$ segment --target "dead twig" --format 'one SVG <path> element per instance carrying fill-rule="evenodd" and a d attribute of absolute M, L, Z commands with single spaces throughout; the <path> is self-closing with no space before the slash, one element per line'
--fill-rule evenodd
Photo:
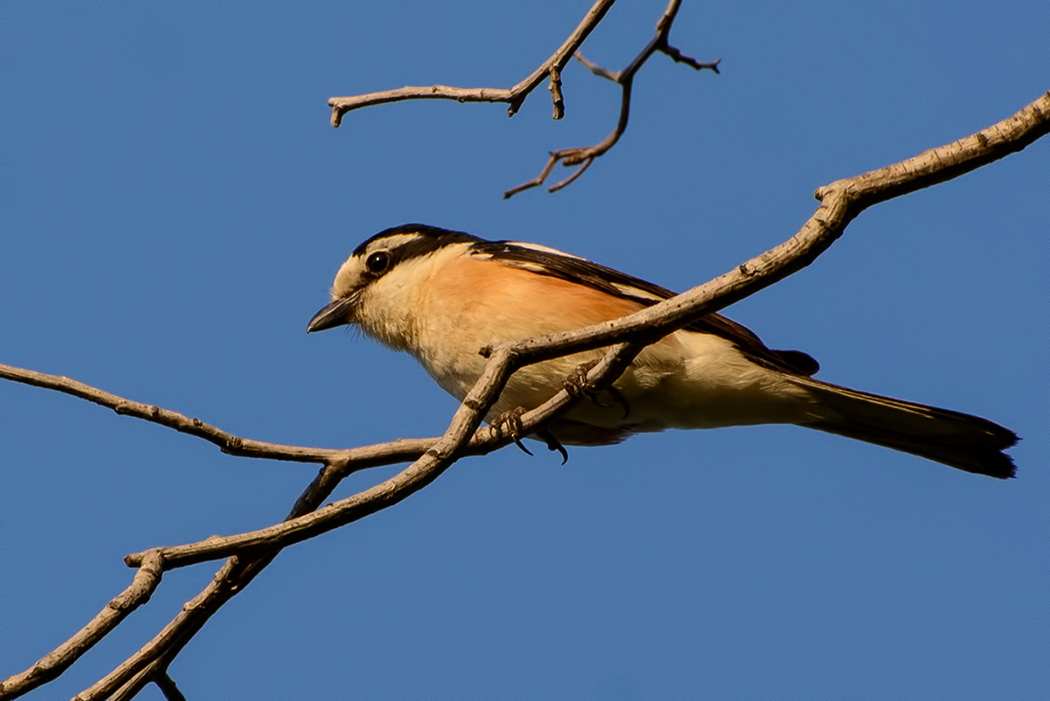
<path fill-rule="evenodd" d="M 597 0 L 576 28 L 554 53 L 527 77 L 509 89 L 497 88 L 463 88 L 440 85 L 422 86 L 410 86 L 360 95 L 330 98 L 327 103 L 333 109 L 331 121 L 333 127 L 338 127 L 347 112 L 365 107 L 399 101 L 419 99 L 447 99 L 465 102 L 508 103 L 508 116 L 515 115 L 529 94 L 546 79 L 550 78 L 550 85 L 554 107 L 554 119 L 560 119 L 564 113 L 564 104 L 560 88 L 560 73 L 591 32 L 603 19 L 616 0 Z"/>
<path fill-rule="evenodd" d="M 161 582 L 163 567 L 159 552 L 155 551 L 146 555 L 141 562 L 131 584 L 120 594 L 112 599 L 99 614 L 79 631 L 52 652 L 42 658 L 26 671 L 12 676 L 0 682 L 0 698 L 13 698 L 40 686 L 56 678 L 135 610 L 147 602 Z"/>
<path fill-rule="evenodd" d="M 536 178 L 504 192 L 503 197 L 508 198 L 520 192 L 543 184 L 557 163 L 567 166 L 579 166 L 570 176 L 549 188 L 550 193 L 562 189 L 580 177 L 595 160 L 613 147 L 627 128 L 634 75 L 657 51 L 698 70 L 707 69 L 718 74 L 720 61 L 702 62 L 685 55 L 669 43 L 669 34 L 682 0 L 671 0 L 657 23 L 655 36 L 625 69 L 616 73 L 598 67 L 584 58 L 578 49 L 611 7 L 615 0 L 597 0 L 578 26 L 557 51 L 526 78 L 511 88 L 464 88 L 441 85 L 411 86 L 354 96 L 329 98 L 328 104 L 333 108 L 332 125 L 338 127 L 347 111 L 393 102 L 418 99 L 447 99 L 465 102 L 508 103 L 508 115 L 513 117 L 527 97 L 544 79 L 548 79 L 553 105 L 553 119 L 560 119 L 564 116 L 565 104 L 562 88 L 562 71 L 573 56 L 597 75 L 621 84 L 622 95 L 619 119 L 615 129 L 601 142 L 592 146 L 562 149 L 550 153 L 548 163 Z"/>
<path fill-rule="evenodd" d="M 719 74 L 720 60 L 704 63 L 683 54 L 669 43 L 669 34 L 680 5 L 680 0 L 671 0 L 657 24 L 654 37 L 626 68 L 618 72 L 613 72 L 598 66 L 585 58 L 577 51 L 576 58 L 594 74 L 620 84 L 622 90 L 620 114 L 616 127 L 604 140 L 592 146 L 567 148 L 551 152 L 547 163 L 537 177 L 504 192 L 503 197 L 508 198 L 523 191 L 543 184 L 558 162 L 567 167 L 579 166 L 571 175 L 549 188 L 549 192 L 555 192 L 574 182 L 597 158 L 605 154 L 615 145 L 626 130 L 628 124 L 634 76 L 655 52 L 664 53 L 677 62 L 684 63 L 698 70 L 707 69 Z"/>

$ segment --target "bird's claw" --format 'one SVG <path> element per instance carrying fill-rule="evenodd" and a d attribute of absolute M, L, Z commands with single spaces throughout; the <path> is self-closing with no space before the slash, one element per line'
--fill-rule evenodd
<path fill-rule="evenodd" d="M 525 412 L 523 408 L 517 407 L 504 412 L 496 417 L 490 424 L 490 430 L 499 438 L 509 437 L 522 451 L 531 456 L 533 455 L 521 442 L 523 428 L 521 417 Z"/>
<path fill-rule="evenodd" d="M 605 390 L 612 399 L 612 403 L 604 403 L 600 400 L 603 391 L 596 390 L 588 381 L 588 372 L 598 364 L 599 360 L 592 360 L 577 366 L 564 380 L 564 388 L 570 396 L 578 398 L 585 398 L 602 408 L 610 408 L 617 404 L 624 406 L 624 420 L 628 417 L 630 409 L 626 399 L 620 391 L 611 385 Z"/>
<path fill-rule="evenodd" d="M 546 429 L 542 429 L 536 434 L 545 441 L 549 451 L 556 451 L 560 453 L 562 457 L 562 465 L 566 465 L 568 458 L 568 453 L 564 446 Z"/>
<path fill-rule="evenodd" d="M 594 360 L 576 366 L 566 377 L 563 384 L 565 389 L 570 396 L 578 398 L 587 398 L 593 400 L 597 393 L 593 389 L 587 379 L 589 371 L 595 367 L 598 361 Z"/>
<path fill-rule="evenodd" d="M 525 411 L 522 407 L 518 407 L 502 413 L 490 423 L 490 430 L 499 438 L 508 437 L 524 452 L 529 455 L 534 455 L 524 445 L 521 440 L 523 429 L 521 418 Z M 568 461 L 568 452 L 561 443 L 546 429 L 542 429 L 536 432 L 537 436 L 545 441 L 548 450 L 559 452 L 562 457 L 562 465 Z"/>

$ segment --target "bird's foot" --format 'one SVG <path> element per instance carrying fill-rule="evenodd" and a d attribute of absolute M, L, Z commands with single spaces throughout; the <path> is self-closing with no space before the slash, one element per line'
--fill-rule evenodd
<path fill-rule="evenodd" d="M 564 387 L 570 396 L 578 398 L 585 398 L 602 408 L 610 408 L 618 404 L 622 405 L 624 409 L 624 420 L 628 417 L 630 409 L 626 399 L 620 391 L 612 386 L 603 391 L 596 390 L 589 382 L 587 378 L 589 371 L 595 367 L 599 361 L 593 360 L 579 365 L 564 379 Z M 611 403 L 602 401 L 603 392 L 608 394 L 612 399 Z"/>
<path fill-rule="evenodd" d="M 521 442 L 523 428 L 521 418 L 525 411 L 522 407 L 517 407 L 502 413 L 493 420 L 490 424 L 490 430 L 499 438 L 509 437 L 522 451 L 529 455 L 533 455 Z"/>
<path fill-rule="evenodd" d="M 523 433 L 523 428 L 521 417 L 525 412 L 524 408 L 518 407 L 501 414 L 490 423 L 490 430 L 499 438 L 508 437 L 524 452 L 529 455 L 533 455 L 520 440 Z M 568 454 L 563 445 L 546 429 L 542 429 L 536 432 L 536 436 L 544 440 L 549 451 L 561 453 L 563 465 L 568 461 Z"/>

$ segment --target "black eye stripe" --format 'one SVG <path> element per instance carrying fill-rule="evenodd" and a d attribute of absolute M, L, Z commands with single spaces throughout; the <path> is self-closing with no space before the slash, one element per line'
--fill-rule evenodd
<path fill-rule="evenodd" d="M 405 225 L 383 231 L 360 244 L 351 255 L 362 261 L 363 268 L 362 274 L 365 278 L 373 280 L 378 279 L 406 261 L 426 256 L 451 244 L 479 242 L 483 239 L 464 233 L 422 225 Z"/>

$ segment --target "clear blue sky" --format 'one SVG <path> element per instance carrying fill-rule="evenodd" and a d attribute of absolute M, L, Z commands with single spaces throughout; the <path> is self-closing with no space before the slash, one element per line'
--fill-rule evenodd
<path fill-rule="evenodd" d="M 69 376 L 123 395 L 194 415 L 249 438 L 334 447 L 440 433 L 455 406 L 412 362 L 352 333 L 304 334 L 340 263 L 357 243 L 386 226 L 415 221 L 556 246 L 679 290 L 698 284 L 789 237 L 812 212 L 814 188 L 954 140 L 1002 119 L 1050 89 L 1050 4 L 1043 2 L 685 3 L 671 39 L 697 59 L 723 58 L 723 75 L 701 74 L 657 56 L 639 75 L 631 128 L 618 147 L 567 190 L 501 200 L 501 191 L 535 175 L 550 149 L 596 142 L 612 127 L 619 98 L 615 87 L 574 65 L 564 72 L 567 118 L 553 123 L 545 87 L 510 121 L 503 106 L 405 102 L 352 114 L 332 130 L 326 98 L 412 84 L 511 86 L 548 56 L 581 17 L 590 2 L 85 3 L 9 0 L 0 5 L 0 228 L 0 362 Z M 787 426 L 648 435 L 608 449 L 574 449 L 567 466 L 541 449 L 533 459 L 514 449 L 462 462 L 405 504 L 289 551 L 209 623 L 171 669 L 189 698 L 769 698 L 930 699 L 1036 698 L 1050 694 L 1050 428 L 1048 405 L 1050 139 L 967 177 L 869 210 L 812 268 L 727 310 L 775 347 L 803 349 L 818 358 L 829 381 L 987 416 L 1019 432 L 1017 481 L 976 477 L 884 449 Z M 257 528 L 279 520 L 317 468 L 227 457 L 210 445 L 52 392 L 0 382 L 0 599 L 0 677 L 21 670 L 84 624 L 131 579 L 120 558 L 128 552 Z M 207 564 L 170 574 L 150 604 L 37 699 L 69 697 L 101 676 L 147 639 L 208 581 L 215 568 Z M 647 42 L 664 2 L 623 0 L 584 47 L 589 59 L 619 69 Z M 340 498 L 393 473 L 388 468 L 356 476 L 339 490 Z"/>

